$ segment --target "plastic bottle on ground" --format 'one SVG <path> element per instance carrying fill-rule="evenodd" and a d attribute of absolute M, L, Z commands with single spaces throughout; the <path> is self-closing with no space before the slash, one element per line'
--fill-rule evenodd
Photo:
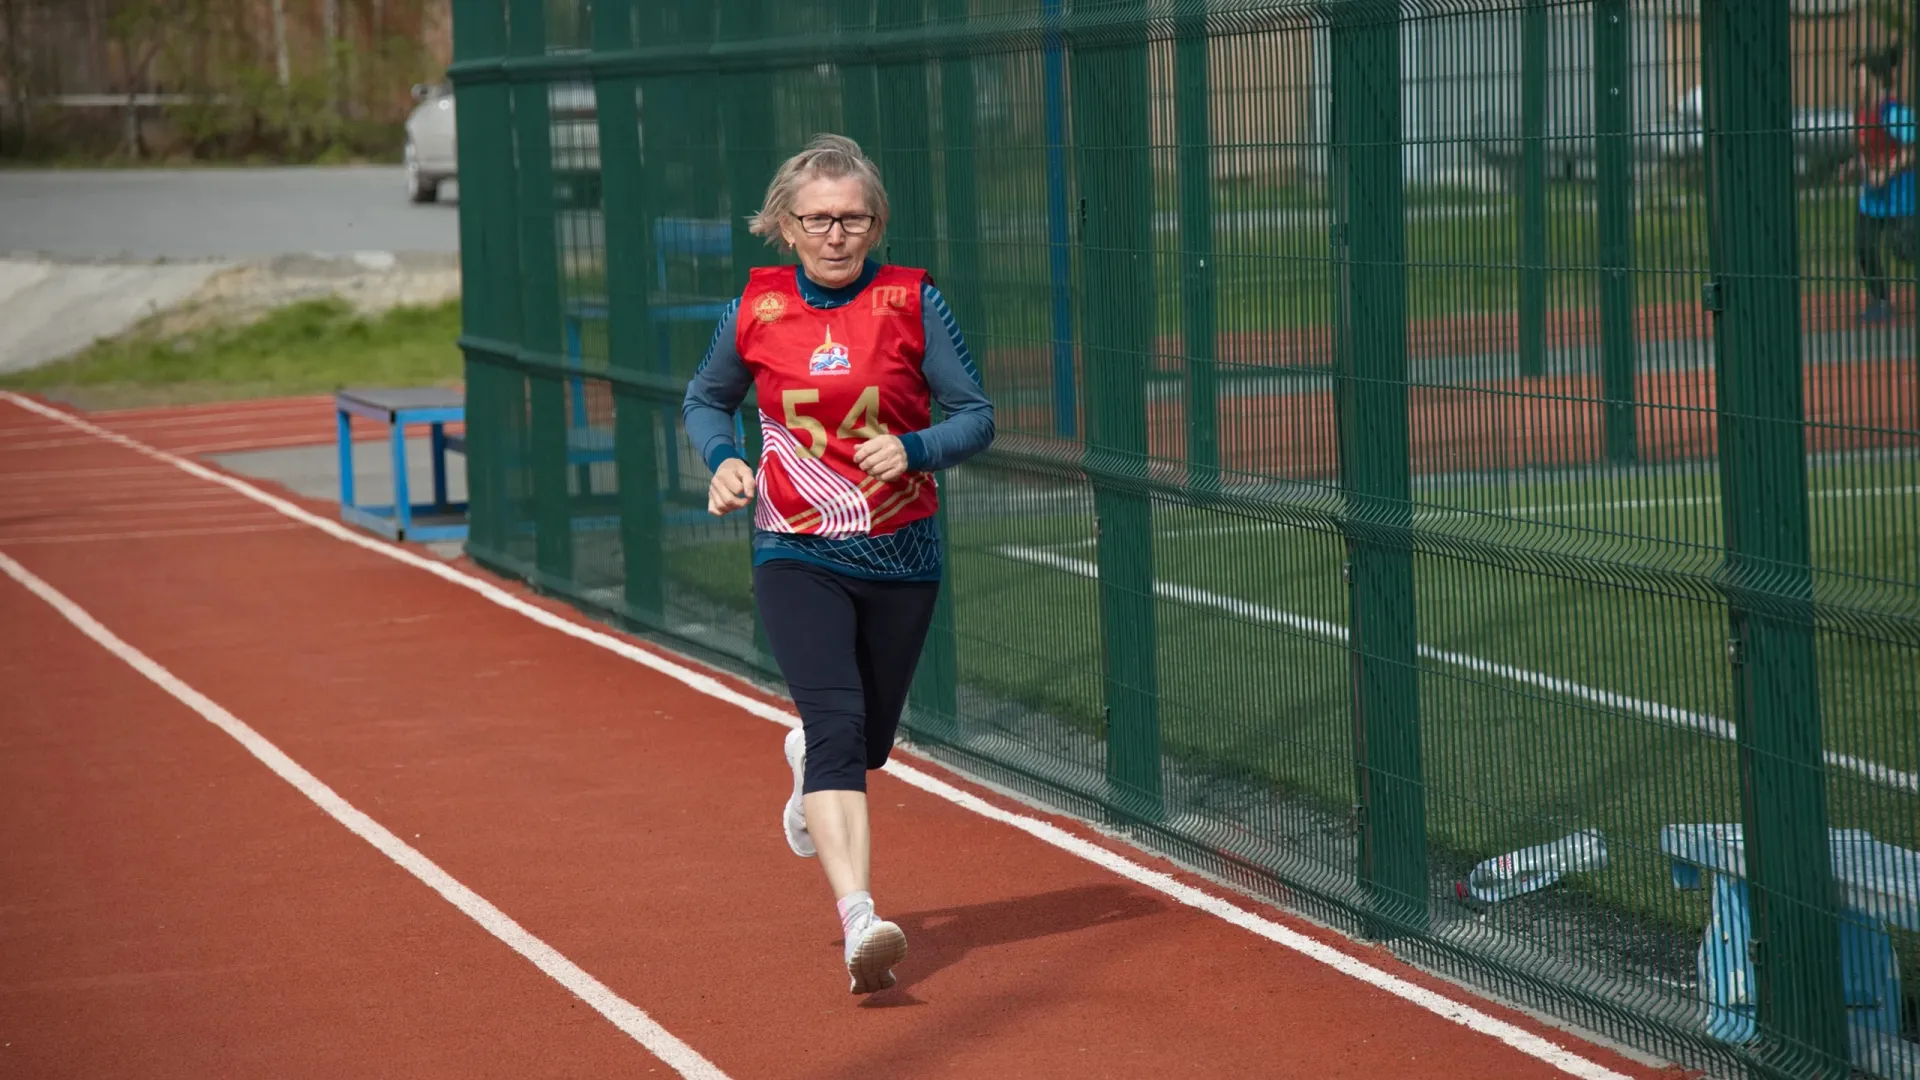
<path fill-rule="evenodd" d="M 1475 899 L 1488 903 L 1495 903 L 1538 890 L 1554 883 L 1566 874 L 1603 868 L 1608 861 L 1604 836 L 1597 830 L 1582 830 L 1549 843 L 1505 854 L 1481 863 L 1472 870 L 1467 881 L 1467 892 Z"/>

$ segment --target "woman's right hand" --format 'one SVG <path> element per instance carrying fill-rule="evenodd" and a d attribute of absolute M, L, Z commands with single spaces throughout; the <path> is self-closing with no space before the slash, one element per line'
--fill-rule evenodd
<path fill-rule="evenodd" d="M 744 508 L 751 502 L 755 486 L 755 478 L 752 470 L 745 461 L 738 458 L 731 458 L 721 463 L 711 479 L 709 489 L 709 513 L 717 517 Z"/>

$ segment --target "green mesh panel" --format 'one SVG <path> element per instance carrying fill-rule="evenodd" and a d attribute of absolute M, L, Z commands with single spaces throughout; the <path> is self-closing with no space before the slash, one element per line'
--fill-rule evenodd
<path fill-rule="evenodd" d="M 1912 37 L 1912 5 L 1676 0 L 741 0 L 455 0 L 474 558 L 634 626 L 775 676 L 752 612 L 746 515 L 705 515 L 706 471 L 679 427 L 683 387 L 748 268 L 778 259 L 743 227 L 776 165 L 817 130 L 852 134 L 882 166 L 895 209 L 884 256 L 934 270 L 999 408 L 996 448 L 942 478 L 950 575 L 910 708 L 909 736 L 927 752 L 1047 799 L 1440 968 L 1666 1056 L 1776 1076 L 1903 1075 L 1920 1064 L 1911 991 L 1876 1006 L 1865 966 L 1920 980 L 1920 940 L 1850 907 L 1827 848 L 1830 828 L 1920 849 L 1920 375 L 1916 377 L 1911 219 L 1879 224 L 1883 287 L 1860 260 L 1853 55 Z M 1663 827 L 1742 825 L 1755 943 L 1743 1002 L 1709 1010 L 1696 964 L 1711 892 L 1675 888 Z M 1589 829 L 1604 833 L 1609 858 L 1538 891 L 1487 905 L 1460 888 L 1482 860 Z M 1920 888 L 1886 863 L 1894 895 L 1878 913 L 1913 926 Z M 1861 319 L 1876 287 L 1890 300 L 1887 319 Z M 1911 70 L 1888 92 L 1913 101 Z"/>

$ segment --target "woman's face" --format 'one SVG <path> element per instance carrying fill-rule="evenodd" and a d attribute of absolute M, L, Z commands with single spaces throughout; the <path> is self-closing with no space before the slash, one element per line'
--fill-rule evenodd
<path fill-rule="evenodd" d="M 803 184 L 796 193 L 792 214 L 780 223 L 783 238 L 793 246 L 809 279 L 822 286 L 833 288 L 850 285 L 860 277 L 867 253 L 880 237 L 879 225 L 869 206 L 864 185 L 855 176 L 837 179 L 815 178 Z M 808 233 L 801 219 L 824 217 L 845 219 L 862 215 L 870 219 L 864 233 L 849 233 L 844 220 L 831 223 L 823 233 Z"/>

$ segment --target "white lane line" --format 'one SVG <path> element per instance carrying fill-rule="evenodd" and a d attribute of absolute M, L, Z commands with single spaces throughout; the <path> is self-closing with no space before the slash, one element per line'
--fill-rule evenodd
<path fill-rule="evenodd" d="M 725 1074 L 634 1006 L 350 803 L 245 723 L 113 633 L 81 607 L 6 554 L 0 552 L 0 570 L 45 602 L 90 639 L 241 744 L 246 750 L 329 815 L 431 889 L 689 1080 L 727 1080 Z"/>
<path fill-rule="evenodd" d="M 279 522 L 274 524 L 158 530 L 143 530 L 55 535 L 0 535 L 0 546 L 9 546 L 98 542 L 113 542 L 134 540 L 212 536 L 288 531 L 303 527 L 295 523 Z"/>
<path fill-rule="evenodd" d="M 1729 742 L 1738 738 L 1735 726 L 1724 718 L 1585 685 L 1578 682 L 1429 645 L 1416 646 L 1420 658 L 1652 719 L 1678 728 L 1700 732 Z M 1190 586 L 1156 581 L 1153 592 L 1161 599 L 1217 610 L 1247 621 L 1285 627 L 1341 644 L 1349 640 L 1346 626 Z M 1920 775 L 1833 751 L 1823 752 L 1825 762 L 1885 786 L 1920 794 Z M 1038 548 L 1009 545 L 992 549 L 1001 556 L 1029 564 L 1054 569 L 1091 580 L 1099 580 L 1098 564 Z"/>
<path fill-rule="evenodd" d="M 1625 1076 L 1533 1032 L 1391 974 L 1324 943 L 1076 837 L 1043 820 L 1001 809 L 896 759 L 884 770 L 910 785 L 1015 828 L 1057 848 L 1090 861 L 1182 903 L 1221 918 L 1459 1025 L 1484 1035 L 1582 1080 L 1629 1080 Z M 732 689 L 712 676 L 541 608 L 493 583 L 352 530 L 243 482 L 10 392 L 0 391 L 0 399 L 79 429 L 242 494 L 340 540 L 425 571 L 545 627 L 606 650 L 669 677 L 687 687 L 787 728 L 799 726 L 798 716 Z"/>

